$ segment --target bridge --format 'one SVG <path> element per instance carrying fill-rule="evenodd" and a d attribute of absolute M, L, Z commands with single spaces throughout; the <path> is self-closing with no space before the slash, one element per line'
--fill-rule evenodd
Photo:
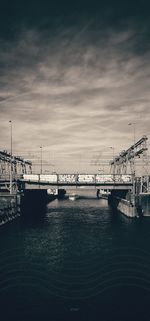
<path fill-rule="evenodd" d="M 50 175 L 44 174 L 46 175 L 42 174 L 23 175 L 23 176 L 24 177 L 19 179 L 20 188 L 24 190 L 37 189 L 49 189 L 50 187 L 57 188 L 63 188 L 68 189 L 73 188 L 83 188 L 81 187 L 90 188 L 107 189 L 111 190 L 116 189 L 126 189 L 132 189 L 133 184 L 133 180 L 132 175 L 113 175 L 105 174 L 107 175 L 99 174 L 88 174 L 90 173 L 82 174 L 70 174 L 66 173 L 68 174 L 48 174 Z"/>
<path fill-rule="evenodd" d="M 111 192 L 111 196 L 114 203 L 117 201 L 117 207 L 119 203 L 124 205 L 120 209 L 126 214 L 126 209 L 132 208 L 132 213 L 127 214 L 129 216 L 135 216 L 135 211 L 136 207 L 139 207 L 139 194 L 144 192 L 149 194 L 149 176 L 135 177 L 135 158 L 146 157 L 147 147 L 147 137 L 143 136 L 142 138 L 129 148 L 123 151 L 117 156 L 113 157 L 113 159 L 110 163 L 110 174 L 74 173 L 52 173 L 44 174 L 40 173 L 32 174 L 32 163 L 30 160 L 26 160 L 21 157 L 11 155 L 6 151 L 0 151 L 0 190 L 8 191 L 13 194 L 22 191 L 25 195 L 26 191 L 31 192 L 38 191 L 41 193 L 51 188 L 60 189 L 76 189 L 80 188 L 101 189 L 109 190 Z"/>

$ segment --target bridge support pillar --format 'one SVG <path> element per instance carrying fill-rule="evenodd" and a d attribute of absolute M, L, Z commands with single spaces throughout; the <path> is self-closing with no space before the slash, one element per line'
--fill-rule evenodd
<path fill-rule="evenodd" d="M 46 206 L 47 200 L 47 190 L 24 190 L 24 192 L 21 197 L 21 213 L 24 214 L 28 214 L 28 213 L 33 216 L 39 215 L 40 213 L 44 211 Z"/>
<path fill-rule="evenodd" d="M 65 194 L 66 194 L 66 190 L 64 189 L 58 189 L 58 199 L 60 199 L 64 198 Z"/>

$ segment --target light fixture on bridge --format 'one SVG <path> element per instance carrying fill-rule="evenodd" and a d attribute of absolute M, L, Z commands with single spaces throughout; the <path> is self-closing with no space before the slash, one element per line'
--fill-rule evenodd
<path fill-rule="evenodd" d="M 10 185 L 9 190 L 10 188 L 10 194 L 12 194 L 12 122 L 13 121 L 9 120 L 10 126 Z"/>
<path fill-rule="evenodd" d="M 112 149 L 113 153 L 113 162 L 115 162 L 115 155 L 114 157 L 115 153 L 115 149 L 114 146 L 111 146 L 108 148 Z M 115 181 L 115 166 L 113 166 L 113 177 Z M 111 173 L 111 168 L 110 171 Z"/>
<path fill-rule="evenodd" d="M 42 144 L 40 147 L 40 174 L 42 174 L 42 155 L 43 157 L 42 152 Z"/>
<path fill-rule="evenodd" d="M 129 126 L 133 126 L 133 170 L 135 176 L 135 127 L 136 123 L 134 122 L 128 123 Z"/>
<path fill-rule="evenodd" d="M 110 150 L 111 148 L 113 152 L 113 162 L 114 160 L 114 152 L 115 148 L 113 146 L 109 146 Z"/>

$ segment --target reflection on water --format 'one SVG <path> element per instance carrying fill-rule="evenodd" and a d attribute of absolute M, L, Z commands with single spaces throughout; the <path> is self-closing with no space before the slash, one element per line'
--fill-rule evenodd
<path fill-rule="evenodd" d="M 46 212 L 36 216 L 27 216 L 1 229 L 0 238 L 1 263 L 0 268 L 0 293 L 2 320 L 54 320 L 105 321 L 150 320 L 149 308 L 150 292 L 150 220 L 146 218 L 142 220 L 133 220 L 114 212 L 107 206 L 107 201 L 91 197 L 90 199 L 79 199 L 73 202 L 67 199 L 60 201 L 56 200 L 48 204 Z"/>

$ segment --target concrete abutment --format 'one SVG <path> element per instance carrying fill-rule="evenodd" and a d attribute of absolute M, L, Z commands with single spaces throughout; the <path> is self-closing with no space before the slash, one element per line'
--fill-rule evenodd
<path fill-rule="evenodd" d="M 134 218 L 135 217 L 139 217 L 142 212 L 142 210 L 140 213 L 140 209 L 136 204 L 135 199 L 131 190 L 112 190 L 110 195 L 108 197 L 108 203 L 117 210 L 119 211 L 128 217 Z"/>

